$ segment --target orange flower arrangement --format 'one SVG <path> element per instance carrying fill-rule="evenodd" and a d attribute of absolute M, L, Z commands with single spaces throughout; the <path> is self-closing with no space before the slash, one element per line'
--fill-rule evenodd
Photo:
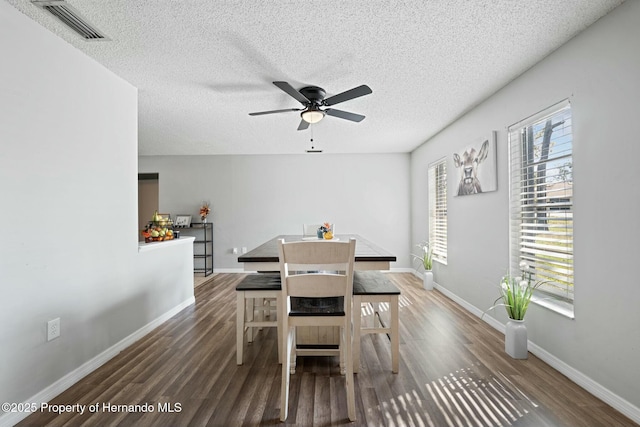
<path fill-rule="evenodd" d="M 199 213 L 201 217 L 202 220 L 206 219 L 206 218 L 210 212 L 210 210 L 209 203 L 207 203 L 205 202 L 200 208 Z"/>

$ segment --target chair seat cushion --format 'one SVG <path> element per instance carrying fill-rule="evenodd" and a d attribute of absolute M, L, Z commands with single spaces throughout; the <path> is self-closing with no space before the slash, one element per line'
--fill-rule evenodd
<path fill-rule="evenodd" d="M 353 295 L 399 295 L 401 292 L 383 273 L 376 271 L 354 271 L 353 291 Z"/>
<path fill-rule="evenodd" d="M 290 316 L 345 316 L 344 307 L 344 297 L 313 298 L 301 297 L 291 297 L 291 307 Z"/>
<path fill-rule="evenodd" d="M 281 279 L 280 274 L 252 274 L 245 276 L 236 287 L 236 291 L 267 290 L 281 290 Z"/>

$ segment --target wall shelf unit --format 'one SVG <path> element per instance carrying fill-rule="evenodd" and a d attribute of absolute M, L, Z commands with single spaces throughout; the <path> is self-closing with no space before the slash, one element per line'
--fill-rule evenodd
<path fill-rule="evenodd" d="M 183 236 L 195 236 L 194 247 L 194 273 L 204 273 L 205 277 L 213 273 L 213 223 L 191 223 L 191 227 L 181 228 L 177 228 Z"/>

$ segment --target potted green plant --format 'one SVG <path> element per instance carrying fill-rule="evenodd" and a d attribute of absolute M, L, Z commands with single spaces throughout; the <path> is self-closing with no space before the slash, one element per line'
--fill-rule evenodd
<path fill-rule="evenodd" d="M 423 281 L 423 285 L 426 290 L 432 290 L 434 285 L 432 269 L 433 261 L 433 254 L 432 249 L 428 241 L 426 241 L 416 245 L 420 250 L 420 254 L 411 254 L 414 259 L 420 261 L 421 265 L 424 270 Z"/>
<path fill-rule="evenodd" d="M 508 274 L 502 277 L 499 288 L 500 296 L 495 300 L 493 306 L 489 310 L 499 306 L 505 307 L 509 319 L 506 325 L 505 332 L 505 351 L 512 357 L 518 359 L 525 359 L 528 357 L 527 340 L 527 331 L 524 322 L 525 316 L 535 290 L 547 281 L 532 281 L 532 274 L 527 263 L 523 260 L 519 265 L 521 272 L 520 276 L 513 276 Z"/>

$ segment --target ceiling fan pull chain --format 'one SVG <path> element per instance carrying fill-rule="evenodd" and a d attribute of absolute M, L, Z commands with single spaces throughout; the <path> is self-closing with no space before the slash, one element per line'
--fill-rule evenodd
<path fill-rule="evenodd" d="M 311 136 L 310 140 L 311 144 L 311 148 L 312 150 L 314 149 L 313 136 L 313 130 L 314 126 L 312 125 L 310 126 Z"/>

